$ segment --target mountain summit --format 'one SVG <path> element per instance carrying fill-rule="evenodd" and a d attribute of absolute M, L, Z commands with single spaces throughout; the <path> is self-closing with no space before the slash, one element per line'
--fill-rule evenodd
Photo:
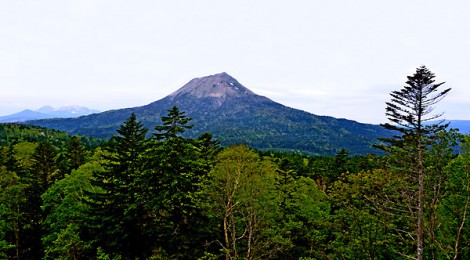
<path fill-rule="evenodd" d="M 277 103 L 266 97 L 255 94 L 225 72 L 214 75 L 193 79 L 176 91 L 162 99 L 144 106 L 109 111 L 73 119 L 53 119 L 28 122 L 31 124 L 66 131 L 72 134 L 78 134 L 106 138 L 116 134 L 116 130 L 133 112 L 149 130 L 161 124 L 161 117 L 167 115 L 167 111 L 175 106 L 186 113 L 192 120 L 194 127 L 186 132 L 186 136 L 197 137 L 206 132 L 212 133 L 224 145 L 244 143 L 253 148 L 288 151 L 299 151 L 312 154 L 333 155 L 341 148 L 345 148 L 353 154 L 362 154 L 378 152 L 370 147 L 376 142 L 378 137 L 384 137 L 389 136 L 390 132 L 377 125 L 363 124 L 350 120 L 316 115 Z"/>
<path fill-rule="evenodd" d="M 198 98 L 216 98 L 224 100 L 228 97 L 240 97 L 252 95 L 256 95 L 252 91 L 245 87 L 227 73 L 221 73 L 209 76 L 198 78 L 193 79 L 181 88 L 168 96 L 168 97 L 172 99 L 179 98 L 186 95 L 192 96 Z"/>

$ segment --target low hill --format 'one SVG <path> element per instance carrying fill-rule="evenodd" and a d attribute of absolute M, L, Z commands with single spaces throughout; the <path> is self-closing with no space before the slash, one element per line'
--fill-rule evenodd
<path fill-rule="evenodd" d="M 209 132 L 219 139 L 223 145 L 244 143 L 254 148 L 305 152 L 311 154 L 333 155 L 341 148 L 345 148 L 353 154 L 363 154 L 379 152 L 370 146 L 380 137 L 389 136 L 390 132 L 377 125 L 365 124 L 350 120 L 316 115 L 277 103 L 266 97 L 255 94 L 225 72 L 214 75 L 194 79 L 178 90 L 162 99 L 144 106 L 108 111 L 78 118 L 41 120 L 27 122 L 31 124 L 66 131 L 72 134 L 77 134 L 103 138 L 108 138 L 115 134 L 115 130 L 134 112 L 145 126 L 152 130 L 156 125 L 161 125 L 160 117 L 167 114 L 167 110 L 176 105 L 190 117 L 195 127 L 189 131 L 188 135 L 195 137 L 205 132 Z"/>

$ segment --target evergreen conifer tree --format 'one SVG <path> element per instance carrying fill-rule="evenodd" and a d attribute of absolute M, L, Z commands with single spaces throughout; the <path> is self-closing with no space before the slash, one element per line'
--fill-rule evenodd
<path fill-rule="evenodd" d="M 91 207 L 92 222 L 97 241 L 97 246 L 101 246 L 105 251 L 116 256 L 131 259 L 143 258 L 151 253 L 149 247 L 150 242 L 146 236 L 145 224 L 146 216 L 141 194 L 145 194 L 143 174 L 146 159 L 145 154 L 148 147 L 146 136 L 148 129 L 144 127 L 142 123 L 137 121 L 136 115 L 132 114 L 117 131 L 118 135 L 113 137 L 105 148 L 104 159 L 104 172 L 95 172 L 94 186 L 101 188 L 98 192 L 89 194 Z"/>
<path fill-rule="evenodd" d="M 406 85 L 400 91 L 394 91 L 390 94 L 392 98 L 391 101 L 386 103 L 386 115 L 390 122 L 382 125 L 389 130 L 396 131 L 397 135 L 390 138 L 381 139 L 389 144 L 380 147 L 390 153 L 394 159 L 392 167 L 399 170 L 405 176 L 405 180 L 410 184 L 409 190 L 406 195 L 407 203 L 410 203 L 411 218 L 416 220 L 412 234 L 416 241 L 417 259 L 423 259 L 425 234 L 424 233 L 424 211 L 426 202 L 424 201 L 426 168 L 425 161 L 428 148 L 432 143 L 436 135 L 440 132 L 445 130 L 448 125 L 440 121 L 434 123 L 430 121 L 439 119 L 443 114 L 433 114 L 434 106 L 445 97 L 451 89 L 449 88 L 442 90 L 440 88 L 444 83 L 435 83 L 435 75 L 424 66 L 417 68 L 415 74 L 407 77 Z"/>
<path fill-rule="evenodd" d="M 194 194 L 197 190 L 202 179 L 206 176 L 209 169 L 208 162 L 212 151 L 219 144 L 209 136 L 204 136 L 199 140 L 183 137 L 185 131 L 194 127 L 188 123 L 192 120 L 175 106 L 169 110 L 167 115 L 161 117 L 162 125 L 155 127 L 154 140 L 154 147 L 152 153 L 152 165 L 148 174 L 149 186 L 152 194 L 149 206 L 155 214 L 156 221 L 154 233 L 159 234 L 160 245 L 165 252 L 175 258 L 190 254 L 195 254 L 194 248 L 201 248 L 201 234 L 196 231 L 201 230 L 200 213 L 194 202 Z"/>
<path fill-rule="evenodd" d="M 28 223 L 24 223 L 23 234 L 19 234 L 23 239 L 24 244 L 21 246 L 25 250 L 23 256 L 23 257 L 31 259 L 41 259 L 43 254 L 43 250 L 41 242 L 42 230 L 42 225 L 47 213 L 41 210 L 42 202 L 41 197 L 54 182 L 57 174 L 57 164 L 56 159 L 57 151 L 55 146 L 47 140 L 39 142 L 32 156 L 32 160 L 31 171 L 27 177 L 23 179 L 28 188 L 26 190 L 27 202 L 26 206 Z"/>

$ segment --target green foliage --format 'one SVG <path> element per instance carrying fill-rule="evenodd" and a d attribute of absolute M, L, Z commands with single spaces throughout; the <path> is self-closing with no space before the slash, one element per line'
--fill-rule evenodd
<path fill-rule="evenodd" d="M 180 112 L 176 106 L 169 110 L 167 116 L 162 117 L 162 125 L 155 127 L 156 132 L 153 137 L 153 146 L 149 154 L 153 159 L 149 165 L 146 174 L 149 185 L 149 200 L 148 207 L 155 215 L 155 232 L 159 234 L 158 244 L 165 244 L 162 249 L 174 258 L 183 257 L 188 254 L 203 254 L 194 249 L 200 247 L 207 235 L 205 234 L 208 229 L 199 209 L 195 206 L 194 195 L 199 188 L 199 184 L 206 177 L 213 160 L 214 155 L 218 150 L 218 142 L 213 140 L 211 134 L 204 134 L 198 139 L 184 138 L 184 131 L 193 127 L 189 125 L 190 119 L 186 117 L 184 112 Z"/>
<path fill-rule="evenodd" d="M 468 227 L 470 223 L 468 217 L 470 201 L 470 151 L 466 149 L 467 143 L 463 147 L 464 152 L 460 155 L 452 160 L 446 167 L 445 172 L 449 179 L 444 185 L 444 193 L 442 201 L 438 206 L 438 217 L 439 223 L 443 223 L 436 229 L 437 244 L 439 248 L 439 255 L 444 258 L 465 259 L 470 258 L 470 233 Z M 470 140 L 470 136 L 466 136 L 466 143 Z"/>
<path fill-rule="evenodd" d="M 61 175 L 67 174 L 76 169 L 85 163 L 87 154 L 86 148 L 82 145 L 82 138 L 78 136 L 74 136 L 65 144 L 65 151 L 60 154 L 58 159 L 60 171 Z"/>
<path fill-rule="evenodd" d="M 406 251 L 401 239 L 401 235 L 394 232 L 403 228 L 400 217 L 397 215 L 388 214 L 375 204 L 380 202 L 390 208 L 395 206 L 387 204 L 389 199 L 388 194 L 383 195 L 381 191 L 394 186 L 402 180 L 399 177 L 387 171 L 379 170 L 374 171 L 362 171 L 356 174 L 343 174 L 338 181 L 336 181 L 329 195 L 334 210 L 332 223 L 334 238 L 331 246 L 336 250 L 331 254 L 333 258 L 382 259 L 389 257 L 393 259 L 400 258 L 402 253 Z"/>
<path fill-rule="evenodd" d="M 151 250 L 142 241 L 147 241 L 144 201 L 145 195 L 143 174 L 145 159 L 144 155 L 147 149 L 146 134 L 148 130 L 132 114 L 117 131 L 119 135 L 115 136 L 105 147 L 104 159 L 102 163 L 104 170 L 94 172 L 93 185 L 100 189 L 96 192 L 90 192 L 89 211 L 93 225 L 93 234 L 98 235 L 96 239 L 96 245 L 101 247 L 107 252 L 133 259 L 148 256 Z M 106 228 L 107 232 L 101 233 Z"/>
<path fill-rule="evenodd" d="M 10 249 L 14 248 L 14 246 L 11 242 L 7 240 L 7 236 L 18 231 L 15 228 L 15 219 L 19 217 L 17 211 L 18 209 L 16 204 L 21 201 L 23 197 L 21 193 L 23 192 L 23 187 L 19 183 L 19 179 L 14 172 L 9 172 L 5 166 L 1 166 L 0 169 L 0 258 L 7 258 L 7 254 Z"/>
<path fill-rule="evenodd" d="M 62 147 L 70 138 L 69 134 L 61 131 L 35 126 L 31 126 L 19 124 L 13 124 L 9 123 L 7 124 L 0 124 L 0 146 L 9 146 L 14 144 L 28 142 L 35 143 L 48 140 L 47 141 L 54 145 L 58 147 Z M 81 137 L 82 141 L 87 148 L 90 149 L 94 148 L 100 145 L 103 141 L 99 139 L 95 138 L 87 137 Z"/>
<path fill-rule="evenodd" d="M 90 243 L 84 235 L 86 234 L 87 223 L 90 206 L 86 202 L 86 192 L 92 192 L 99 188 L 92 185 L 91 182 L 94 173 L 104 171 L 98 160 L 90 162 L 73 171 L 63 179 L 56 182 L 42 196 L 43 201 L 42 210 L 49 213 L 44 221 L 44 225 L 46 232 L 42 239 L 45 249 L 45 259 L 72 259 L 83 258 L 84 255 L 90 255 Z"/>
<path fill-rule="evenodd" d="M 219 234 L 216 240 L 227 257 L 261 258 L 321 255 L 323 249 L 321 245 L 325 241 L 326 229 L 325 221 L 329 218 L 329 206 L 326 200 L 326 195 L 318 189 L 314 181 L 307 177 L 299 177 L 287 164 L 286 159 L 280 162 L 283 168 L 278 168 L 271 159 L 261 157 L 245 146 L 233 146 L 226 149 L 219 154 L 215 165 L 212 170 L 199 195 L 199 204 L 204 210 L 208 217 L 216 219 L 219 224 Z"/>
<path fill-rule="evenodd" d="M 274 190 L 276 172 L 275 165 L 268 160 L 261 160 L 258 155 L 244 146 L 235 146 L 226 149 L 220 153 L 216 164 L 201 192 L 202 205 L 208 215 L 217 219 L 222 225 L 223 233 L 219 235 L 219 241 L 228 257 L 244 257 L 248 259 L 273 256 L 289 247 L 289 240 L 285 238 L 275 223 L 280 217 L 276 208 L 278 198 Z"/>
<path fill-rule="evenodd" d="M 156 133 L 153 133 L 157 140 L 164 140 L 174 139 L 184 133 L 187 129 L 191 129 L 194 125 L 187 125 L 191 120 L 191 118 L 186 117 L 185 113 L 179 111 L 178 107 L 174 106 L 173 105 L 173 109 L 168 110 L 168 116 L 162 116 L 163 125 L 155 127 Z"/>

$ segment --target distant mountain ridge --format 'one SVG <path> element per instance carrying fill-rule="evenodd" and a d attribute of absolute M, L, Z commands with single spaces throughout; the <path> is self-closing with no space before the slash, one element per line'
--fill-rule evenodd
<path fill-rule="evenodd" d="M 446 120 L 446 122 L 450 123 L 449 126 L 449 128 L 455 128 L 459 129 L 459 132 L 463 134 L 470 134 L 470 120 Z"/>
<path fill-rule="evenodd" d="M 66 106 L 58 108 L 54 108 L 50 106 L 44 106 L 39 109 L 34 111 L 29 109 L 24 110 L 20 112 L 10 115 L 0 117 L 0 123 L 9 123 L 22 122 L 31 120 L 35 120 L 55 118 L 72 118 L 81 116 L 88 115 L 95 113 L 99 113 L 100 111 L 79 106 Z"/>
<path fill-rule="evenodd" d="M 316 115 L 277 103 L 264 96 L 257 95 L 225 72 L 205 77 L 197 78 L 190 81 L 181 88 L 162 99 L 144 106 L 108 111 L 78 118 L 37 120 L 27 122 L 31 124 L 66 131 L 72 134 L 78 134 L 104 138 L 108 138 L 116 133 L 116 129 L 133 113 L 147 127 L 152 130 L 156 125 L 161 125 L 161 116 L 166 115 L 168 110 L 175 105 L 193 119 L 194 128 L 187 132 L 187 136 L 196 137 L 205 132 L 210 132 L 225 145 L 245 143 L 253 148 L 303 152 L 313 154 L 334 154 L 341 148 L 345 148 L 353 154 L 363 154 L 379 152 L 371 147 L 376 142 L 378 137 L 390 136 L 390 132 L 377 125 L 365 124 L 350 120 Z"/>

